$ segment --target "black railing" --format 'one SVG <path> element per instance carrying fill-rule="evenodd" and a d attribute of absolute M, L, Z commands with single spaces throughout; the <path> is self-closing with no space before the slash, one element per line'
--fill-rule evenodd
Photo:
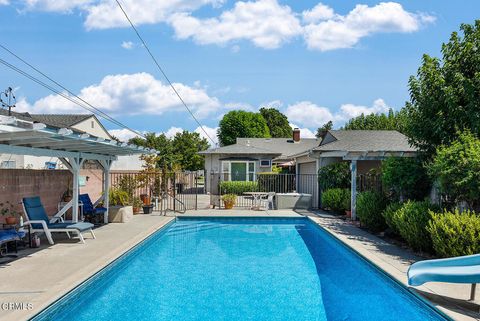
<path fill-rule="evenodd" d="M 271 192 L 280 193 L 302 193 L 311 194 L 314 207 L 318 206 L 318 176 L 315 174 L 289 174 L 255 173 L 255 181 L 229 181 L 227 176 L 218 173 L 214 173 L 210 175 L 208 190 L 210 194 L 210 204 L 217 207 L 223 207 L 222 196 L 228 194 L 233 194 L 237 196 L 236 200 L 235 207 L 252 207 L 254 204 L 254 196 L 250 193 L 267 193 Z"/>
<path fill-rule="evenodd" d="M 140 199 L 145 203 L 149 203 L 154 205 L 154 210 L 169 210 L 179 212 L 197 209 L 198 194 L 204 194 L 204 175 L 198 172 L 171 172 L 167 173 L 155 172 L 119 172 L 111 173 L 110 179 L 111 187 L 120 189 L 124 191 L 129 195 L 131 204 L 134 198 Z"/>

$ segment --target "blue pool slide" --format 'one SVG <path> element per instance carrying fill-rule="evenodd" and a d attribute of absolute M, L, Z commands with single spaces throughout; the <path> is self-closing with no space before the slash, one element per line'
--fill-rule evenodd
<path fill-rule="evenodd" d="M 475 292 L 476 284 L 480 282 L 480 254 L 473 255 L 442 259 L 427 260 L 418 262 L 411 265 L 407 273 L 408 279 L 408 284 L 412 286 L 418 286 L 428 282 L 466 283 L 472 284 L 471 296 L 471 300 L 475 300 Z"/>

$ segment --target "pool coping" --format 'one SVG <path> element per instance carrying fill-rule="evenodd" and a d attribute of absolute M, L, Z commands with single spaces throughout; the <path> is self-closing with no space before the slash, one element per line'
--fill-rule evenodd
<path fill-rule="evenodd" d="M 130 254 L 154 237 L 159 233 L 166 230 L 169 226 L 176 222 L 176 218 L 174 218 L 169 221 L 163 225 L 154 230 L 143 238 L 138 242 L 129 248 L 93 274 L 74 286 L 69 290 L 50 302 L 46 303 L 42 309 L 33 315 L 28 318 L 28 320 L 35 320 L 41 316 L 41 314 L 48 313 L 48 310 L 57 308 L 54 306 L 63 300 L 68 300 L 68 297 L 75 295 L 77 291 L 81 291 L 82 287 L 86 287 L 102 274 L 105 273 L 116 265 L 121 263 L 122 259 L 124 259 Z"/>
<path fill-rule="evenodd" d="M 298 219 L 305 220 L 311 223 L 317 228 L 327 233 L 333 240 L 341 245 L 345 246 L 346 249 L 393 282 L 403 290 L 412 295 L 421 303 L 422 303 L 433 312 L 447 320 L 455 320 L 444 312 L 435 307 L 430 301 L 419 294 L 415 292 L 396 277 L 388 272 L 376 263 L 369 259 L 353 247 L 342 240 L 333 232 L 329 230 L 311 217 L 306 215 L 290 216 L 257 216 L 253 217 L 239 216 L 181 216 L 175 217 L 171 220 L 144 237 L 144 238 L 107 264 L 102 268 L 57 298 L 53 301 L 46 303 L 44 307 L 27 320 L 36 320 L 44 314 L 48 314 L 50 309 L 54 310 L 58 308 L 55 305 L 65 300 L 68 304 L 69 296 L 73 296 L 96 280 L 100 276 L 119 264 L 131 254 L 153 238 L 165 231 L 178 220 L 190 220 L 203 219 L 207 220 L 230 219 L 261 219 L 266 221 L 271 220 L 285 220 Z"/>

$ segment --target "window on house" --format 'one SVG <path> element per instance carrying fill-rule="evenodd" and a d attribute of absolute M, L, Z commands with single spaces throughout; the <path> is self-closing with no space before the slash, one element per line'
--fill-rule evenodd
<path fill-rule="evenodd" d="M 222 161 L 222 180 L 227 181 L 255 181 L 256 177 L 255 176 L 255 162 L 243 161 Z"/>
<path fill-rule="evenodd" d="M 267 159 L 264 159 L 260 160 L 260 167 L 271 167 L 271 160 Z"/>
<path fill-rule="evenodd" d="M 2 161 L 0 165 L 0 168 L 9 169 L 14 169 L 16 166 L 16 161 L 10 160 L 6 161 Z"/>
<path fill-rule="evenodd" d="M 95 126 L 95 123 L 92 119 L 91 124 L 91 125 L 92 130 Z"/>

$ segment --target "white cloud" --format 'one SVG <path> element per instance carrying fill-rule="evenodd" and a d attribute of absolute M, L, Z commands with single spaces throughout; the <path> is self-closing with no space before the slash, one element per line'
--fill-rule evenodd
<path fill-rule="evenodd" d="M 27 10 L 36 10 L 52 12 L 71 13 L 75 9 L 81 8 L 85 9 L 89 5 L 95 2 L 94 0 L 24 0 L 25 5 Z"/>
<path fill-rule="evenodd" d="M 200 127 L 198 127 L 193 131 L 200 135 L 200 137 L 207 139 L 211 147 L 216 147 L 214 146 L 218 145 L 218 140 L 217 133 L 218 127 L 214 127 L 214 128 L 206 126 L 201 126 L 203 127 L 203 131 Z M 211 140 L 215 141 L 214 142 L 213 146 Z M 206 132 L 208 135 L 208 136 L 204 133 Z"/>
<path fill-rule="evenodd" d="M 300 137 L 303 138 L 316 138 L 316 137 L 314 132 L 308 128 L 301 128 L 298 126 L 292 123 L 290 123 L 290 127 L 293 129 L 295 128 L 299 128 L 300 130 Z"/>
<path fill-rule="evenodd" d="M 349 104 L 345 104 L 341 105 L 339 111 L 333 113 L 329 108 L 316 105 L 316 104 L 309 101 L 302 101 L 288 106 L 285 113 L 291 122 L 312 128 L 317 128 L 331 120 L 336 125 L 343 125 L 343 123 L 354 117 L 356 117 L 362 114 L 381 113 L 386 113 L 391 107 L 388 106 L 383 99 L 379 98 L 373 102 L 372 106 L 368 106 Z"/>
<path fill-rule="evenodd" d="M 165 136 L 169 138 L 173 138 L 177 133 L 179 133 L 183 132 L 183 129 L 179 127 L 172 126 L 165 132 Z"/>
<path fill-rule="evenodd" d="M 128 13 L 131 20 L 137 25 L 146 24 L 153 24 L 166 21 L 171 14 L 178 12 L 190 12 L 196 10 L 205 5 L 210 5 L 217 7 L 223 4 L 224 0 L 171 0 L 167 1 L 149 0 L 123 0 L 122 4 L 124 8 Z M 128 26 L 128 22 L 115 1 L 103 0 L 95 4 L 85 8 L 87 15 L 85 22 L 86 29 L 104 29 Z M 53 2 L 58 0 L 49 0 Z"/>
<path fill-rule="evenodd" d="M 123 41 L 121 45 L 122 48 L 129 50 L 129 49 L 133 49 L 134 45 L 134 43 L 130 41 Z"/>
<path fill-rule="evenodd" d="M 366 115 L 374 113 L 386 113 L 391 108 L 386 104 L 384 100 L 379 98 L 372 103 L 374 104 L 370 107 L 360 105 L 348 104 L 344 104 L 340 106 L 341 113 L 340 117 L 342 117 L 346 120 L 355 117 L 360 116 L 362 113 Z"/>
<path fill-rule="evenodd" d="M 127 129 L 111 129 L 113 130 L 108 130 L 109 134 L 116 137 L 117 138 L 121 141 L 123 142 L 127 142 L 129 139 L 140 136 Z"/>
<path fill-rule="evenodd" d="M 80 91 L 79 96 L 88 102 L 105 112 L 114 115 L 122 114 L 127 115 L 160 115 L 166 112 L 175 111 L 185 112 L 184 107 L 169 86 L 156 79 L 148 73 L 137 73 L 135 74 L 127 74 L 109 75 L 103 78 L 101 82 L 84 88 Z M 176 89 L 197 117 L 202 118 L 218 111 L 221 107 L 219 100 L 215 97 L 210 97 L 204 89 L 191 87 L 181 83 L 173 83 Z M 21 100 L 19 104 L 23 110 L 36 113 L 86 113 L 87 111 L 58 95 L 49 95 L 38 100 L 31 104 Z"/>
<path fill-rule="evenodd" d="M 325 51 L 343 48 L 349 48 L 355 45 L 364 37 L 377 33 L 393 32 L 406 33 L 417 31 L 425 24 L 431 23 L 436 19 L 432 16 L 424 13 L 412 13 L 404 10 L 401 4 L 393 2 L 382 2 L 377 5 L 372 7 L 365 5 L 359 4 L 345 16 L 334 14 L 327 6 L 320 4 L 315 7 L 311 10 L 303 12 L 304 21 L 308 23 L 305 27 L 305 33 L 304 35 L 308 48 L 316 50 Z"/>
<path fill-rule="evenodd" d="M 327 122 L 334 119 L 334 116 L 330 110 L 326 107 L 319 106 L 311 102 L 307 101 L 302 101 L 295 104 L 288 106 L 285 113 L 291 122 L 298 123 L 304 126 L 311 127 L 318 127 Z"/>
<path fill-rule="evenodd" d="M 192 38 L 196 42 L 200 44 L 219 44 L 223 45 L 233 41 L 244 40 L 248 40 L 254 43 L 258 47 L 269 49 L 277 48 L 294 37 L 302 33 L 302 28 L 298 19 L 289 6 L 281 5 L 275 0 L 259 0 L 246 2 L 242 1 L 236 2 L 234 8 L 223 12 L 218 18 L 200 19 L 193 16 L 187 13 L 179 13 L 172 15 L 169 20 L 175 31 L 177 38 L 182 39 Z"/>
<path fill-rule="evenodd" d="M 10 4 L 9 0 L 0 0 L 0 5 L 9 5 Z"/>

